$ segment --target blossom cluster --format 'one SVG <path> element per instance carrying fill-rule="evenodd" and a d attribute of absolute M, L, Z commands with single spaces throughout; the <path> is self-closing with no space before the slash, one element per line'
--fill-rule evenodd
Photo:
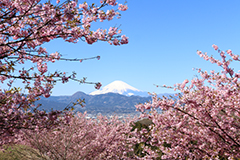
<path fill-rule="evenodd" d="M 147 115 L 154 123 L 151 133 L 152 144 L 157 145 L 163 153 L 162 158 L 165 159 L 235 159 L 240 157 L 240 127 L 239 122 L 240 118 L 240 106 L 239 102 L 240 96 L 239 87 L 240 83 L 239 78 L 239 73 L 234 71 L 230 66 L 230 61 L 238 61 L 237 55 L 233 54 L 231 50 L 222 51 L 215 45 L 212 46 L 221 55 L 221 61 L 200 52 L 199 50 L 197 53 L 206 60 L 221 66 L 223 69 L 220 73 L 213 71 L 209 72 L 198 69 L 201 78 L 193 78 L 190 83 L 189 80 L 185 80 L 182 84 L 177 84 L 175 87 L 180 93 L 176 100 L 170 99 L 166 97 L 160 98 L 154 95 L 151 103 L 139 104 L 136 107 L 143 111 L 146 110 L 151 110 L 151 114 Z M 156 112 L 157 107 L 162 110 L 162 115 Z M 148 152 L 153 158 L 157 153 Z M 227 60 L 226 52 L 231 57 Z"/>
<path fill-rule="evenodd" d="M 101 1 L 98 7 L 96 3 L 90 5 L 85 2 L 81 4 L 74 0 L 64 1 L 57 0 L 57 5 L 50 2 L 43 2 L 39 0 L 0 0 L 0 82 L 8 85 L 9 89 L 0 89 L 0 136 L 1 134 L 0 145 L 8 143 L 10 138 L 22 128 L 34 129 L 34 127 L 44 127 L 44 124 L 49 124 L 50 120 L 57 120 L 58 115 L 62 115 L 62 111 L 52 112 L 57 115 L 50 119 L 52 113 L 38 112 L 37 110 L 39 106 L 35 106 L 34 102 L 40 99 L 40 96 L 49 97 L 52 89 L 57 82 L 67 83 L 70 79 L 82 83 L 86 83 L 95 84 L 97 89 L 101 88 L 101 83 L 86 82 L 85 77 L 82 80 L 76 79 L 76 72 L 68 75 L 64 72 L 57 71 L 52 73 L 49 73 L 48 64 L 59 60 L 72 61 L 81 61 L 91 59 L 100 59 L 100 56 L 90 58 L 76 59 L 67 59 L 62 57 L 60 53 L 48 53 L 46 49 L 41 46 L 55 39 L 62 39 L 67 42 L 76 43 L 80 40 L 84 41 L 90 45 L 98 41 L 104 41 L 118 45 L 128 43 L 128 38 L 124 35 L 120 35 L 121 31 L 115 27 L 110 27 L 109 31 L 102 29 L 92 30 L 91 23 L 99 21 L 111 20 L 115 17 L 121 17 L 119 12 L 127 10 L 126 5 L 119 4 L 114 0 L 105 0 Z M 13 86 L 14 82 L 19 80 L 25 85 L 23 89 L 28 93 L 24 94 L 20 89 Z M 25 67 L 25 64 L 30 62 L 33 66 L 29 68 Z M 18 69 L 20 65 L 24 66 L 22 69 Z M 111 9 L 106 11 L 106 7 Z"/>
<path fill-rule="evenodd" d="M 132 120 L 124 119 L 124 122 L 120 121 L 116 115 L 110 119 L 104 116 L 99 115 L 96 119 L 87 119 L 86 112 L 83 114 L 79 113 L 73 118 L 69 124 L 65 124 L 51 130 L 46 129 L 37 131 L 28 131 L 30 130 L 23 131 L 23 137 L 22 143 L 30 146 L 38 150 L 41 154 L 50 158 L 51 159 L 135 159 L 134 156 L 129 154 L 132 150 L 134 138 L 131 138 L 129 133 L 131 129 Z"/>

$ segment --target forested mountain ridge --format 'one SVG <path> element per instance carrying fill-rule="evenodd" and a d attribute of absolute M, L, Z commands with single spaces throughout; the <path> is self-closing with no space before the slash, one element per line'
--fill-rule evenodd
<path fill-rule="evenodd" d="M 80 112 L 86 111 L 89 113 L 131 113 L 136 112 L 136 110 L 135 105 L 139 103 L 144 103 L 148 101 L 151 101 L 151 96 L 146 97 L 134 96 L 127 96 L 116 93 L 109 93 L 97 95 L 89 95 L 83 92 L 79 91 L 70 96 L 52 96 L 48 98 L 41 97 L 41 101 L 40 99 L 36 104 L 38 104 L 39 103 L 43 105 L 38 109 L 43 109 L 49 112 L 52 108 L 53 109 L 61 110 L 68 106 L 77 101 L 77 99 L 85 99 L 85 107 L 81 107 L 80 105 L 76 105 L 75 107 L 75 111 L 82 111 Z M 161 94 L 167 96 L 171 95 L 173 94 Z"/>

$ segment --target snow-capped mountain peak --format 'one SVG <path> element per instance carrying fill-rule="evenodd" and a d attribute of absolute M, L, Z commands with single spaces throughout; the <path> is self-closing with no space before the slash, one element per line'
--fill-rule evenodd
<path fill-rule="evenodd" d="M 140 93 L 141 93 L 143 92 L 133 87 L 122 81 L 116 80 L 118 81 L 115 81 L 107 85 L 101 89 L 90 93 L 90 95 L 96 95 L 110 93 L 116 93 L 129 96 L 134 95 L 139 92 Z"/>

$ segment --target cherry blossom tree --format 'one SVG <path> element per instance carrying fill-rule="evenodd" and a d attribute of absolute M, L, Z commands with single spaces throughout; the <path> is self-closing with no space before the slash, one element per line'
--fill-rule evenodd
<path fill-rule="evenodd" d="M 72 120 L 69 124 L 60 126 L 50 131 L 45 129 L 43 130 L 33 132 L 28 130 L 24 133 L 25 140 L 21 142 L 34 148 L 39 152 L 34 153 L 39 157 L 46 157 L 46 156 L 50 159 L 116 159 L 134 159 L 136 158 L 134 154 L 129 154 L 134 151 L 132 151 L 133 145 L 135 138 L 130 136 L 131 126 L 133 119 L 123 119 L 122 121 L 116 116 L 109 118 L 100 115 L 95 119 L 86 119 L 86 113 L 78 113 Z"/>
<path fill-rule="evenodd" d="M 231 61 L 240 61 L 239 55 L 233 54 L 231 50 L 222 51 L 215 45 L 212 47 L 221 55 L 221 61 L 197 50 L 197 54 L 201 57 L 210 62 L 216 64 L 222 68 L 221 72 L 212 71 L 208 72 L 201 69 L 197 69 L 201 77 L 190 80 L 192 81 L 186 80 L 172 88 L 180 92 L 179 98 L 175 101 L 166 97 L 160 98 L 154 95 L 151 103 L 140 104 L 136 106 L 139 110 L 152 110 L 152 114 L 147 115 L 154 123 L 151 130 L 151 140 L 150 144 L 157 145 L 164 155 L 160 158 L 167 159 L 235 159 L 240 157 L 240 106 L 239 102 L 240 96 L 240 80 L 239 82 L 240 73 L 235 71 L 230 66 Z M 156 157 L 156 154 L 151 150 L 145 149 L 148 157 Z M 164 112 L 161 114 L 157 113 L 154 109 L 159 108 Z M 227 60 L 227 56 L 231 57 Z"/>
<path fill-rule="evenodd" d="M 115 17 L 119 18 L 121 16 L 119 12 L 127 10 L 127 5 L 117 3 L 116 0 L 104 0 L 100 1 L 99 5 L 95 4 L 89 4 L 85 2 L 79 5 L 77 0 L 71 0 L 63 1 L 57 0 L 56 4 L 51 3 L 51 1 L 43 2 L 39 0 L 0 0 L 0 82 L 8 85 L 9 89 L 0 89 L 0 146 L 4 144 L 12 142 L 14 140 L 13 136 L 21 129 L 34 129 L 38 127 L 42 128 L 51 126 L 60 123 L 59 116 L 65 117 L 65 120 L 61 119 L 61 121 L 68 122 L 71 116 L 69 112 L 64 113 L 61 111 L 53 111 L 49 113 L 37 110 L 38 106 L 34 106 L 34 102 L 40 99 L 39 96 L 49 97 L 54 84 L 58 81 L 65 83 L 72 80 L 83 83 L 95 84 L 95 88 L 98 89 L 101 87 L 101 83 L 97 83 L 87 82 L 85 78 L 80 80 L 76 78 L 76 72 L 68 75 L 64 72 L 60 72 L 48 73 L 48 63 L 53 63 L 60 60 L 67 61 L 82 61 L 95 58 L 99 59 L 99 56 L 89 58 L 69 59 L 63 58 L 59 52 L 48 53 L 46 49 L 42 47 L 42 45 L 55 39 L 62 39 L 67 42 L 76 43 L 81 40 L 89 44 L 92 44 L 98 41 L 104 41 L 114 45 L 128 44 L 128 38 L 124 35 L 120 35 L 121 31 L 118 27 L 110 27 L 109 30 L 103 29 L 98 29 L 95 31 L 91 29 L 91 24 L 100 21 L 110 21 Z M 28 94 L 22 94 L 21 89 L 12 85 L 16 81 L 20 81 L 25 85 L 24 89 Z M 18 66 L 26 64 L 26 62 L 30 62 L 34 65 L 28 69 L 24 66 L 21 70 Z M 111 9 L 106 11 L 106 7 Z"/>

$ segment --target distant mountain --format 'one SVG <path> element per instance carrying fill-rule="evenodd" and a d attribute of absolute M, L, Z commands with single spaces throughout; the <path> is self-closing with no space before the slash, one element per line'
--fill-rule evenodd
<path fill-rule="evenodd" d="M 132 96 L 132 95 L 145 97 L 149 96 L 147 92 L 141 91 L 140 90 L 133 87 L 122 81 L 118 81 L 120 80 L 116 81 L 115 81 L 107 85 L 99 90 L 97 90 L 93 92 L 90 93 L 90 95 L 97 95 L 109 93 L 116 93 L 127 96 Z"/>
<path fill-rule="evenodd" d="M 78 99 L 85 99 L 85 104 L 86 106 L 82 108 L 79 104 L 75 106 L 75 111 L 79 111 L 82 112 L 86 111 L 91 114 L 95 114 L 100 113 L 104 114 L 113 113 L 128 113 L 128 114 L 136 112 L 135 105 L 139 103 L 144 103 L 152 100 L 151 96 L 146 92 L 142 91 L 131 86 L 124 82 L 120 81 L 114 81 L 101 89 L 90 93 L 91 94 L 86 94 L 80 91 L 75 93 L 71 96 L 51 96 L 48 98 L 41 97 L 41 100 L 37 101 L 36 104 L 43 104 L 39 109 L 43 109 L 47 111 L 54 110 L 62 110 L 66 107 L 70 105 Z M 163 93 L 165 94 L 159 94 L 158 97 L 162 97 L 164 96 L 170 98 L 175 95 L 173 94 Z"/>
<path fill-rule="evenodd" d="M 99 113 L 104 114 L 115 114 L 113 113 L 122 114 L 134 114 L 139 113 L 136 110 L 135 105 L 139 103 L 144 103 L 148 101 L 152 101 L 151 96 L 147 97 L 135 96 L 127 96 L 116 93 L 110 93 L 95 95 L 89 95 L 79 91 L 80 92 L 77 92 L 71 96 L 51 96 L 48 98 L 41 97 L 41 100 L 37 101 L 36 104 L 42 104 L 42 106 L 38 109 L 43 109 L 47 111 L 50 111 L 51 109 L 56 110 L 62 110 L 73 102 L 76 102 L 77 99 L 85 99 L 86 105 L 85 107 L 81 107 L 80 105 L 76 105 L 75 107 L 75 111 L 79 111 L 82 112 L 87 111 L 87 113 L 95 115 Z M 171 98 L 169 97 L 174 96 L 174 94 L 161 94 L 159 97 L 165 96 Z"/>
<path fill-rule="evenodd" d="M 95 95 L 89 95 L 79 91 L 80 92 L 77 92 L 71 96 L 52 96 L 48 98 L 41 97 L 41 100 L 37 101 L 36 104 L 41 104 L 43 105 L 39 108 L 44 110 L 49 111 L 52 109 L 57 110 L 62 110 L 68 105 L 80 98 L 81 99 L 85 99 L 86 105 L 83 109 L 80 105 L 75 106 L 75 111 L 79 111 L 82 112 L 87 111 L 88 113 L 95 114 L 100 113 L 104 114 L 111 113 L 131 113 L 136 112 L 136 110 L 135 105 L 139 103 L 144 103 L 151 100 L 151 97 L 129 96 L 122 95 L 117 93 L 110 93 Z"/>

